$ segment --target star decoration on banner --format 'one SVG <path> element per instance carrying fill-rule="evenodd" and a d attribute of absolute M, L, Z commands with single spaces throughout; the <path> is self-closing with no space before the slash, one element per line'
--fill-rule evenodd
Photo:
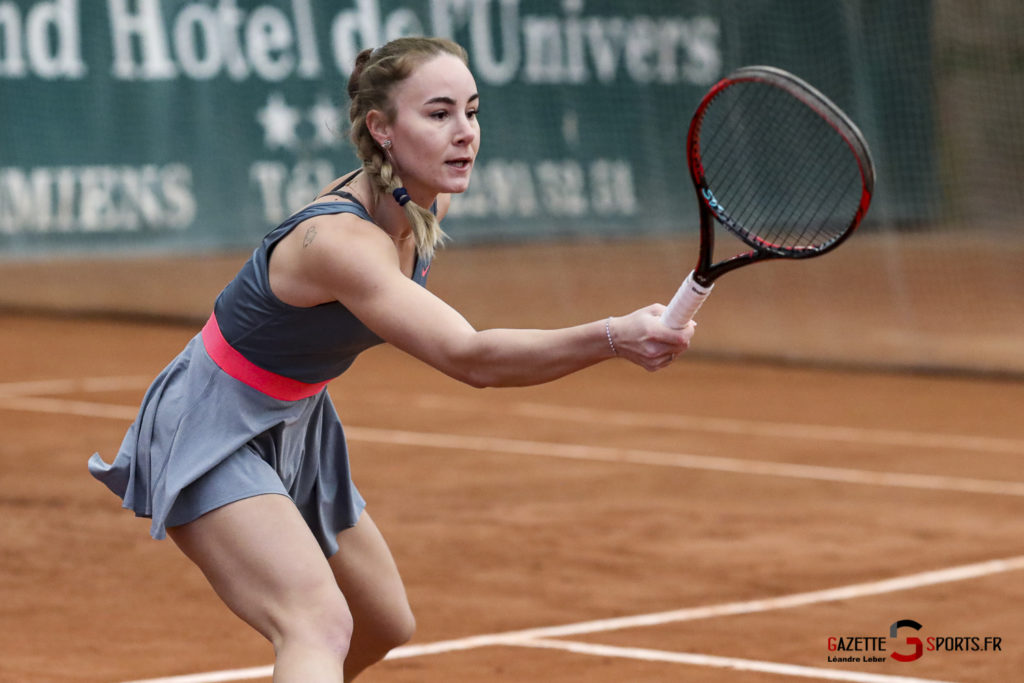
<path fill-rule="evenodd" d="M 287 103 L 283 95 L 279 92 L 274 92 L 269 95 L 266 105 L 257 112 L 257 119 L 264 128 L 264 145 L 270 149 L 278 148 L 291 149 L 297 147 L 298 141 L 296 129 L 301 119 L 299 111 Z"/>
<path fill-rule="evenodd" d="M 326 97 L 322 95 L 317 98 L 315 103 L 308 111 L 308 119 L 313 125 L 315 142 L 322 147 L 338 147 L 342 142 L 342 135 L 340 131 L 342 111 Z"/>

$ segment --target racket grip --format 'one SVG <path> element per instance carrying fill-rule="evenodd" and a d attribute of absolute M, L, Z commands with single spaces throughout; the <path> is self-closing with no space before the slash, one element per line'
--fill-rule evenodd
<path fill-rule="evenodd" d="M 690 272 L 671 300 L 662 315 L 661 320 L 665 325 L 674 329 L 681 329 L 691 320 L 711 291 L 714 285 L 702 286 L 694 280 L 694 271 Z"/>

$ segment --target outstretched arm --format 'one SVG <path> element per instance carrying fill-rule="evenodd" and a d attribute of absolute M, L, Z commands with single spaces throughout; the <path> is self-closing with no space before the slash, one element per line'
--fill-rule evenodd
<path fill-rule="evenodd" d="M 456 310 L 402 273 L 394 245 L 386 234 L 371 224 L 346 218 L 345 230 L 320 230 L 316 243 L 303 252 L 301 275 L 339 301 L 384 340 L 458 380 L 474 386 L 518 386 L 540 384 L 577 371 L 617 355 L 653 371 L 667 365 L 688 346 L 694 326 L 675 331 L 663 325 L 658 318 L 664 307 L 656 303 L 627 315 L 560 329 L 500 329 L 476 330 Z"/>

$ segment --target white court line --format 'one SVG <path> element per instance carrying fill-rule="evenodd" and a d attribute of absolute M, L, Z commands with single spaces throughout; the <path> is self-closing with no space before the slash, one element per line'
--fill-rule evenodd
<path fill-rule="evenodd" d="M 1015 557 L 959 566 L 877 581 L 777 597 L 689 608 L 649 614 L 604 619 L 557 626 L 535 628 L 452 640 L 416 646 L 404 646 L 393 651 L 394 658 L 446 652 L 541 638 L 555 638 L 669 624 L 729 616 L 744 615 L 843 600 L 848 600 L 979 578 L 1001 573 L 1024 570 L 1024 556 Z"/>
<path fill-rule="evenodd" d="M 649 450 L 618 448 L 451 434 L 418 432 L 351 426 L 344 429 L 349 440 L 392 445 L 514 454 L 600 462 L 638 464 L 748 475 L 771 476 L 838 483 L 1024 497 L 1024 482 L 991 480 L 923 474 L 901 473 L 764 461 Z M 20 397 L 16 398 L 0 398 L 0 408 L 71 415 L 130 420 L 136 418 L 136 407 L 48 398 Z"/>
<path fill-rule="evenodd" d="M 638 449 L 604 447 L 576 444 L 566 444 L 491 437 L 429 433 L 359 427 L 347 427 L 346 434 L 350 440 L 451 450 L 455 449 L 618 463 L 641 464 L 750 475 L 760 475 L 854 484 L 1017 496 L 1024 496 L 1024 482 L 990 480 L 922 474 L 901 473 L 773 462 Z"/>
<path fill-rule="evenodd" d="M 755 601 L 495 634 L 400 648 L 389 654 L 389 660 L 490 646 L 544 647 L 600 656 L 632 658 L 832 680 L 899 683 L 934 681 L 923 679 L 841 671 L 705 655 L 552 640 L 548 638 L 779 609 L 926 586 L 1024 568 L 1024 556 L 866 584 Z M 926 475 L 903 475 L 844 469 L 769 463 L 632 449 L 613 449 L 515 440 L 349 427 L 350 439 L 379 443 L 517 453 L 578 459 L 637 463 L 883 485 L 1024 495 L 1024 484 Z M 1008 439 L 778 423 L 590 409 L 526 403 L 503 407 L 504 414 L 597 423 L 668 428 L 722 433 L 1000 452 L 1022 452 L 1022 442 Z M 144 387 L 149 378 L 137 376 L 38 381 L 0 384 L 0 408 L 129 420 L 135 418 L 137 407 L 31 397 L 24 394 L 103 391 Z M 153 679 L 133 683 L 209 683 L 270 678 L 273 667 L 267 666 Z M 415 402 L 422 407 L 479 410 L 478 404 L 421 394 Z"/>
<path fill-rule="evenodd" d="M 836 601 L 854 599 L 979 578 L 1007 572 L 1024 570 L 1024 556 L 1017 556 L 853 585 L 776 597 L 675 610 L 658 613 L 606 619 L 490 634 L 397 648 L 387 655 L 387 659 L 401 659 L 496 646 L 529 646 L 538 641 L 574 635 L 589 634 L 722 617 L 751 614 Z M 131 681 L 125 683 L 213 683 L 271 677 L 272 666 Z M 891 677 L 877 680 L 896 681 L 900 678 Z M 835 673 L 829 669 L 820 669 L 825 673 Z"/>
<path fill-rule="evenodd" d="M 953 683 L 948 681 L 891 675 L 865 673 L 719 656 L 665 651 L 642 648 L 612 646 L 580 642 L 536 639 L 513 644 L 519 646 L 553 649 L 594 656 L 621 658 L 646 661 L 676 663 L 697 666 L 782 675 L 790 677 L 811 678 L 819 680 L 850 681 L 860 683 Z"/>
<path fill-rule="evenodd" d="M 0 394 L 0 408 L 32 412 L 53 413 L 57 414 L 125 420 L 132 420 L 137 416 L 138 407 L 62 399 L 25 396 L 15 397 L 5 397 Z"/>
<path fill-rule="evenodd" d="M 11 398 L 28 395 L 41 394 L 63 394 L 81 392 L 110 391 L 129 389 L 146 388 L 153 378 L 145 376 L 109 376 L 107 377 L 98 377 L 67 379 L 58 379 L 0 383 L 0 397 Z"/>
<path fill-rule="evenodd" d="M 273 665 L 264 666 L 241 669 L 199 673 L 131 681 L 123 683 L 223 683 L 237 681 L 269 678 L 273 677 Z"/>
<path fill-rule="evenodd" d="M 391 660 L 491 646 L 512 645 L 523 647 L 556 647 L 606 656 L 655 657 L 661 660 L 708 666 L 755 666 L 749 670 L 796 675 L 800 667 L 776 671 L 772 668 L 790 665 L 630 648 L 619 648 L 544 640 L 552 638 L 772 610 L 866 596 L 979 577 L 1024 568 L 1023 556 L 881 581 L 774 598 L 509 632 L 399 648 L 388 655 Z M 1015 483 L 912 475 L 881 475 L 902 478 L 903 484 L 878 480 L 881 473 L 769 463 L 754 463 L 742 460 L 625 449 L 615 449 L 515 440 L 352 427 L 347 430 L 350 439 L 382 443 L 437 448 L 480 450 L 592 460 L 606 460 L 754 473 L 765 473 L 849 481 L 852 474 L 864 483 L 895 485 L 926 484 L 926 489 L 951 484 L 962 490 L 1008 493 L 1004 488 Z M 120 419 L 133 419 L 136 407 L 24 396 L 20 398 L 0 398 L 0 407 Z M 273 667 L 265 666 L 229 671 L 203 673 L 155 679 L 134 683 L 212 683 L 269 678 Z M 824 679 L 871 681 L 925 680 L 894 677 L 868 678 L 836 678 L 837 671 L 809 669 Z M 120 385 L 116 381 L 93 383 L 89 386 L 106 388 Z M 54 389 L 57 385 L 47 383 L 46 388 Z M 82 383 L 71 385 L 80 391 Z M 751 465 L 762 471 L 752 472 Z"/>
<path fill-rule="evenodd" d="M 480 402 L 433 394 L 417 394 L 403 399 L 418 407 L 429 409 L 495 414 L 603 425 L 655 428 L 745 436 L 758 436 L 788 439 L 882 445 L 923 449 L 952 449 L 978 452 L 1024 454 L 1024 440 L 1007 438 L 870 428 L 821 425 L 685 415 L 680 414 L 600 409 L 529 402 L 517 402 L 501 405 L 499 411 L 482 406 Z M 397 395 L 382 400 L 391 402 L 398 400 Z"/>
<path fill-rule="evenodd" d="M 779 422 L 634 411 L 600 409 L 530 402 L 515 402 L 502 405 L 499 410 L 484 407 L 477 401 L 435 394 L 393 394 L 385 392 L 364 400 L 388 403 L 399 401 L 421 408 L 567 421 L 590 424 L 610 424 L 633 427 L 644 427 L 745 436 L 759 436 L 784 439 L 882 445 L 906 448 L 960 450 L 972 452 L 1024 454 L 1024 440 L 1009 438 L 913 431 Z M 0 398 L 40 394 L 52 394 L 145 388 L 153 378 L 146 376 L 116 376 L 78 379 L 63 379 L 0 383 Z"/>

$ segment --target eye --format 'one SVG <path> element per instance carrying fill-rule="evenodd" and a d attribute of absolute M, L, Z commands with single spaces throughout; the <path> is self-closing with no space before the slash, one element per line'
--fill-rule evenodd
<path fill-rule="evenodd" d="M 445 120 L 448 116 L 448 110 L 438 110 L 430 113 L 429 116 L 434 119 L 440 121 Z"/>
<path fill-rule="evenodd" d="M 475 108 L 468 110 L 466 113 L 467 117 L 472 119 L 477 117 L 479 113 L 479 108 Z"/>

